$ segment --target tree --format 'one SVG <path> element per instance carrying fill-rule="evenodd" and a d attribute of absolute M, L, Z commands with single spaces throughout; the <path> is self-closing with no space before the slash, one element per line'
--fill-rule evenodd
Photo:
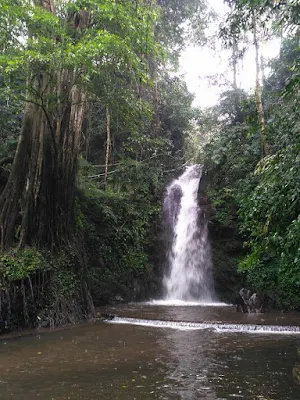
<path fill-rule="evenodd" d="M 236 70 L 237 48 L 237 43 L 244 40 L 243 36 L 247 35 L 249 31 L 252 33 L 255 53 L 256 78 L 255 85 L 255 92 L 257 113 L 260 132 L 261 152 L 262 158 L 269 154 L 269 145 L 266 138 L 266 125 L 264 108 L 262 96 L 262 79 L 261 75 L 264 75 L 263 68 L 262 57 L 260 53 L 261 30 L 260 26 L 267 27 L 267 22 L 261 18 L 260 4 L 255 4 L 238 1 L 225 1 L 230 4 L 231 10 L 227 20 L 227 26 L 222 27 L 220 34 L 227 46 L 231 47 L 233 52 L 233 64 L 234 86 L 236 86 Z M 238 97 L 236 101 L 238 104 Z"/>
<path fill-rule="evenodd" d="M 224 92 L 221 97 L 213 128 L 214 134 L 200 155 L 210 169 L 211 177 L 208 192 L 212 207 L 213 232 L 217 231 L 223 241 L 222 231 L 231 232 L 240 244 L 239 261 L 233 260 L 245 280 L 243 285 L 247 284 L 251 289 L 264 293 L 269 299 L 271 304 L 284 309 L 300 309 L 299 288 L 299 215 L 300 211 L 299 196 L 300 184 L 298 176 L 299 148 L 299 35 L 293 21 L 286 19 L 278 20 L 278 10 L 271 7 L 266 3 L 236 2 L 235 13 L 235 21 L 231 20 L 234 33 L 241 31 L 246 34 L 250 28 L 255 38 L 254 43 L 258 44 L 259 30 L 263 28 L 268 29 L 267 18 L 281 24 L 288 33 L 288 38 L 283 40 L 280 55 L 270 62 L 271 73 L 258 83 L 263 86 L 259 97 L 240 93 L 241 101 L 237 110 L 234 101 L 235 95 L 233 91 Z M 263 116 L 266 121 L 269 149 L 264 149 L 264 155 L 269 151 L 268 155 L 262 158 L 260 148 L 261 128 L 264 124 L 258 120 L 259 103 L 263 104 Z M 257 74 L 259 71 L 259 50 L 257 45 L 256 50 Z M 246 17 L 253 17 L 253 13 L 259 16 L 249 23 Z M 287 9 L 283 6 L 286 11 L 280 10 L 281 15 L 287 16 Z M 242 251 L 242 241 L 245 245 Z M 226 254 L 226 249 L 221 251 Z"/>
<path fill-rule="evenodd" d="M 0 276 L 1 289 L 0 298 L 0 312 L 11 327 L 30 326 L 44 320 L 52 326 L 81 320 L 93 312 L 93 306 L 89 292 L 87 268 L 87 256 L 83 238 L 82 217 L 75 197 L 78 157 L 82 148 L 82 136 L 86 129 L 87 110 L 96 98 L 95 81 L 108 70 L 117 75 L 129 70 L 124 78 L 146 85 L 149 81 L 148 64 L 149 53 L 156 51 L 154 36 L 154 25 L 158 12 L 145 1 L 127 2 L 101 0 L 53 1 L 24 1 L 14 4 L 7 0 L 0 0 L 0 30 L 10 28 L 7 37 L 11 38 L 0 54 L 0 72 L 4 79 L 4 85 L 24 103 L 20 136 L 10 174 L 0 196 L 1 271 Z M 110 105 L 109 97 L 106 93 L 104 105 Z"/>
<path fill-rule="evenodd" d="M 10 176 L 0 199 L 1 213 L 0 217 L 2 250 L 13 243 L 17 226 L 19 247 L 25 244 L 45 244 L 55 247 L 69 241 L 74 227 L 74 201 L 77 160 L 80 148 L 80 140 L 87 100 L 88 84 L 90 77 L 98 73 L 102 66 L 112 61 L 127 65 L 138 74 L 143 74 L 143 54 L 147 46 L 152 46 L 153 30 L 151 23 L 155 17 L 155 11 L 149 9 L 143 1 L 128 6 L 120 2 L 96 1 L 62 3 L 51 0 L 33 3 L 26 2 L 17 9 L 7 3 L 6 11 L 26 23 L 28 31 L 28 40 L 23 53 L 17 53 L 13 56 L 2 58 L 2 64 L 6 65 L 6 71 L 14 71 L 26 66 L 27 78 L 27 93 L 21 134 Z M 136 45 L 137 30 L 141 44 Z M 147 22 L 141 25 L 141 19 Z"/>
<path fill-rule="evenodd" d="M 260 76 L 262 71 L 260 61 L 260 49 L 258 36 L 257 23 L 257 16 L 254 9 L 252 12 L 253 36 L 254 41 L 255 55 L 256 77 L 255 92 L 258 117 L 260 129 L 261 145 L 262 157 L 269 155 L 269 146 L 266 140 L 266 136 L 265 132 L 266 130 L 265 115 L 263 103 L 262 98 L 262 93 L 261 78 Z"/>
<path fill-rule="evenodd" d="M 183 1 L 179 0 L 158 0 L 157 3 L 161 7 L 162 17 L 161 24 L 157 28 L 156 34 L 159 40 L 168 51 L 171 59 L 176 65 L 178 62 L 178 57 L 181 51 L 191 39 L 195 42 L 201 43 L 205 42 L 206 39 L 204 31 L 207 26 L 210 19 L 214 17 L 214 14 L 209 7 L 205 0 L 187 0 Z"/>
<path fill-rule="evenodd" d="M 300 267 L 299 260 L 299 219 L 300 207 L 299 200 L 300 186 L 298 174 L 299 165 L 299 126 L 300 122 L 299 107 L 299 59 L 298 38 L 291 37 L 282 43 L 283 47 L 279 58 L 273 61 L 273 67 L 272 74 L 268 77 L 265 91 L 270 135 L 273 155 L 260 162 L 255 169 L 255 185 L 249 187 L 241 198 L 241 227 L 247 236 L 248 255 L 244 260 L 242 267 L 247 273 L 248 278 L 252 285 L 267 294 L 278 305 L 285 308 L 299 309 L 300 304 L 298 284 Z"/>

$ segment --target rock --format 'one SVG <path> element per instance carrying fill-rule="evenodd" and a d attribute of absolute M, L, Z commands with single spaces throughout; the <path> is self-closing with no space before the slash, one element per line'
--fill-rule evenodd
<path fill-rule="evenodd" d="M 7 333 L 9 331 L 8 326 L 8 325 L 7 321 L 0 320 L 0 334 L 5 333 Z"/>
<path fill-rule="evenodd" d="M 39 323 L 39 327 L 44 328 L 49 328 L 50 326 L 50 321 L 48 320 L 43 320 Z"/>
<path fill-rule="evenodd" d="M 255 293 L 250 297 L 249 302 L 250 312 L 261 313 L 265 312 L 264 311 L 264 298 L 261 294 L 257 293 Z"/>
<path fill-rule="evenodd" d="M 240 295 L 238 295 L 233 302 L 233 303 L 236 307 L 236 311 L 239 312 L 247 313 L 248 311 L 247 307 Z"/>
<path fill-rule="evenodd" d="M 116 316 L 108 314 L 106 313 L 101 313 L 99 319 L 103 321 L 108 320 L 113 320 L 115 317 Z"/>
<path fill-rule="evenodd" d="M 249 299 L 250 301 L 251 295 L 252 295 L 250 290 L 243 288 L 239 291 L 239 294 L 241 298 L 243 303 L 244 303 L 242 309 L 243 307 L 243 312 L 247 312 L 249 313 L 251 312 L 249 304 Z"/>
<path fill-rule="evenodd" d="M 241 297 L 245 303 L 246 304 L 247 304 L 252 294 L 250 290 L 243 288 L 239 291 L 239 293 Z"/>
<path fill-rule="evenodd" d="M 293 378 L 295 383 L 299 385 L 300 385 L 300 365 L 298 364 L 296 364 L 292 371 Z"/>
<path fill-rule="evenodd" d="M 250 290 L 243 288 L 239 291 L 239 294 L 244 303 L 245 307 L 246 307 L 247 311 L 244 311 L 245 308 L 241 306 L 243 312 L 254 313 L 263 313 L 264 311 L 264 298 L 261 294 L 257 293 L 252 294 Z"/>
<path fill-rule="evenodd" d="M 183 194 L 182 190 L 180 186 L 176 184 L 174 184 L 167 190 L 170 190 L 170 194 L 168 191 L 168 195 L 165 200 L 163 209 L 164 213 L 164 223 L 166 232 L 172 232 L 176 224 L 180 208 L 180 204 Z"/>

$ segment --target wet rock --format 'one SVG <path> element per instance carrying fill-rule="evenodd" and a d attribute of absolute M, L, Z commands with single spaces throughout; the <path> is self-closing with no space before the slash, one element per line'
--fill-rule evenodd
<path fill-rule="evenodd" d="M 296 364 L 292 371 L 293 379 L 296 384 L 300 385 L 300 364 Z"/>
<path fill-rule="evenodd" d="M 265 312 L 264 311 L 264 296 L 258 293 L 255 293 L 250 297 L 249 302 L 250 312 L 261 313 Z"/>
<path fill-rule="evenodd" d="M 239 291 L 239 294 L 244 304 L 244 307 L 241 303 L 241 311 L 251 313 L 263 313 L 264 311 L 264 298 L 261 294 L 257 293 L 252 294 L 250 290 L 243 288 Z M 246 310 L 248 311 L 243 311 Z"/>
<path fill-rule="evenodd" d="M 180 204 L 183 193 L 181 187 L 178 185 L 173 185 L 170 189 L 171 193 L 170 194 L 170 199 L 171 201 L 166 202 L 164 205 L 165 210 L 163 211 L 167 212 L 170 219 L 174 228 L 174 226 L 176 222 L 180 208 Z"/>
<path fill-rule="evenodd" d="M 116 302 L 125 302 L 124 298 L 122 296 L 118 295 L 116 295 L 114 299 Z"/>
<path fill-rule="evenodd" d="M 237 313 L 238 312 L 240 312 L 247 313 L 248 311 L 247 307 L 240 295 L 239 295 L 234 299 L 233 304 L 235 305 Z"/>
<path fill-rule="evenodd" d="M 9 329 L 7 321 L 1 320 L 0 321 L 0 334 L 6 333 L 9 332 Z"/>
<path fill-rule="evenodd" d="M 294 368 L 292 370 L 292 374 L 294 382 L 298 385 L 300 385 L 300 366 L 299 362 L 296 362 Z M 297 350 L 297 355 L 299 359 L 300 357 L 300 347 L 298 347 Z"/>
<path fill-rule="evenodd" d="M 98 318 L 103 321 L 109 320 L 113 320 L 115 317 L 115 316 L 110 314 L 104 313 L 100 313 L 100 316 L 98 313 L 97 316 Z"/>
<path fill-rule="evenodd" d="M 38 326 L 40 328 L 49 328 L 50 326 L 50 322 L 49 318 L 45 315 L 39 315 L 37 316 Z"/>
<path fill-rule="evenodd" d="M 50 326 L 50 321 L 48 320 L 41 320 L 43 321 L 39 322 L 39 327 L 44 328 L 49 328 Z"/>

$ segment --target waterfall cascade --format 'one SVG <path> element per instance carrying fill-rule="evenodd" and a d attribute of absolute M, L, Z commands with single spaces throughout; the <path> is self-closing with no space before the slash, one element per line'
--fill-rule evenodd
<path fill-rule="evenodd" d="M 199 165 L 194 165 L 186 168 L 185 172 L 177 179 L 172 182 L 167 188 L 164 200 L 164 214 L 168 247 L 168 266 L 166 274 L 164 278 L 165 300 L 172 301 L 190 301 L 209 302 L 213 300 L 213 290 L 211 254 L 208 239 L 208 235 L 207 222 L 203 210 L 201 210 L 198 204 L 198 189 L 203 167 Z"/>

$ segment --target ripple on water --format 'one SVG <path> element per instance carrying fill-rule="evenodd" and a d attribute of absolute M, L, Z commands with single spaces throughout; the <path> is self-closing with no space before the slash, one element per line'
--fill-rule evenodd
<path fill-rule="evenodd" d="M 235 332 L 219 332 L 205 329 L 197 330 L 160 329 L 150 326 L 108 324 L 98 323 L 44 333 L 34 333 L 25 337 L 0 340 L 1 361 L 0 366 L 0 398 L 21 400 L 62 400 L 70 398 L 84 400 L 148 400 L 152 399 L 167 400 L 219 400 L 241 398 L 248 400 L 300 400 L 300 388 L 293 383 L 292 370 L 297 357 L 296 349 L 299 342 L 299 336 L 262 334 L 252 335 Z M 176 322 L 185 315 L 192 320 L 197 320 L 203 311 L 203 307 L 152 307 L 141 305 L 133 307 L 133 312 L 142 315 L 151 315 L 154 321 L 172 316 Z M 225 314 L 230 321 L 230 312 L 237 318 L 233 310 L 222 307 L 217 313 L 214 307 L 206 308 L 205 315 L 213 318 Z M 131 306 L 115 307 L 114 314 L 121 310 L 126 314 Z M 286 323 L 295 321 L 294 316 L 284 315 Z M 256 320 L 240 315 L 239 319 Z M 269 320 L 267 314 L 264 319 Z"/>

